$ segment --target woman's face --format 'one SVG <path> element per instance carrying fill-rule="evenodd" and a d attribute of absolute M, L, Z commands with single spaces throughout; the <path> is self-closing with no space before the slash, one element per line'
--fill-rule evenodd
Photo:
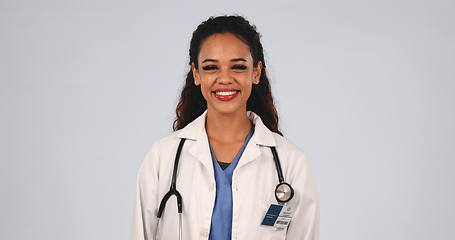
<path fill-rule="evenodd" d="M 252 84 L 258 84 L 260 77 L 262 64 L 259 60 L 257 67 L 253 69 L 253 60 L 248 45 L 243 42 L 231 33 L 217 33 L 208 37 L 202 42 L 198 59 L 198 69 L 195 68 L 194 63 L 192 63 L 192 70 L 196 85 L 200 85 L 203 96 L 207 102 L 207 107 L 210 109 L 220 113 L 233 113 L 239 111 L 246 111 L 246 104 L 251 92 Z"/>

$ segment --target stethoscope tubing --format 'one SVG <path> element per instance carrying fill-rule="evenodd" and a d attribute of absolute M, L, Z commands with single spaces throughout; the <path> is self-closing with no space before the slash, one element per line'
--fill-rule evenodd
<path fill-rule="evenodd" d="M 173 172 L 170 189 L 165 195 L 161 201 L 157 215 L 158 218 L 161 218 L 163 212 L 167 201 L 172 195 L 175 195 L 177 199 L 177 204 L 178 212 L 180 215 L 183 211 L 182 210 L 182 205 L 183 205 L 182 201 L 182 197 L 180 193 L 178 191 L 176 187 L 176 183 L 178 167 L 179 164 L 180 154 L 183 147 L 184 141 L 185 143 L 186 138 L 181 138 L 176 155 L 174 163 Z"/>
<path fill-rule="evenodd" d="M 169 191 L 165 195 L 161 201 L 157 215 L 158 218 L 161 218 L 163 212 L 166 204 L 169 198 L 173 195 L 175 195 L 177 199 L 178 212 L 181 218 L 182 211 L 182 207 L 183 203 L 181 194 L 178 191 L 176 187 L 177 174 L 180 156 L 186 138 L 181 138 L 177 151 L 174 163 L 171 184 Z M 276 200 L 282 204 L 286 203 L 292 199 L 294 195 L 294 191 L 291 185 L 285 182 L 284 179 L 280 161 L 276 150 L 274 146 L 270 146 L 272 153 L 277 173 L 279 182 L 275 190 L 275 196 Z M 280 199 L 278 191 L 279 187 L 285 187 L 289 192 L 287 199 Z"/>

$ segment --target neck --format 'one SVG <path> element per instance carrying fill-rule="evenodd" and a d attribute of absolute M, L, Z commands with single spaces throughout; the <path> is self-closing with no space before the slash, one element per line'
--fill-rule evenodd
<path fill-rule="evenodd" d="M 232 113 L 226 114 L 214 111 L 209 110 L 208 108 L 205 125 L 207 134 L 209 139 L 214 139 L 219 142 L 226 143 L 239 142 L 237 141 L 243 142 L 248 134 L 252 126 L 252 124 L 247 115 L 246 110 L 239 111 Z"/>

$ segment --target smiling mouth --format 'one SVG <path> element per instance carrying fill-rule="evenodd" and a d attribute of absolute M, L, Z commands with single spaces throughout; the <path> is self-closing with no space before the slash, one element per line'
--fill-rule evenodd
<path fill-rule="evenodd" d="M 233 99 L 238 95 L 239 95 L 240 91 L 241 90 L 229 89 L 225 89 L 221 90 L 218 90 L 212 91 L 212 93 L 218 100 L 225 101 L 223 102 L 229 101 Z"/>
<path fill-rule="evenodd" d="M 215 91 L 217 90 L 211 92 L 214 94 L 221 95 L 231 95 L 237 93 L 241 92 L 239 91 L 241 90 L 233 90 L 225 91 L 227 90 L 221 91 Z"/>

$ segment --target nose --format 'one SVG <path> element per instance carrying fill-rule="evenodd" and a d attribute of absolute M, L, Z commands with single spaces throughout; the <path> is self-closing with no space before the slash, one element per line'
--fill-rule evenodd
<path fill-rule="evenodd" d="M 222 67 L 217 78 L 217 82 L 223 84 L 228 84 L 233 82 L 233 79 L 229 70 L 229 67 Z"/>

